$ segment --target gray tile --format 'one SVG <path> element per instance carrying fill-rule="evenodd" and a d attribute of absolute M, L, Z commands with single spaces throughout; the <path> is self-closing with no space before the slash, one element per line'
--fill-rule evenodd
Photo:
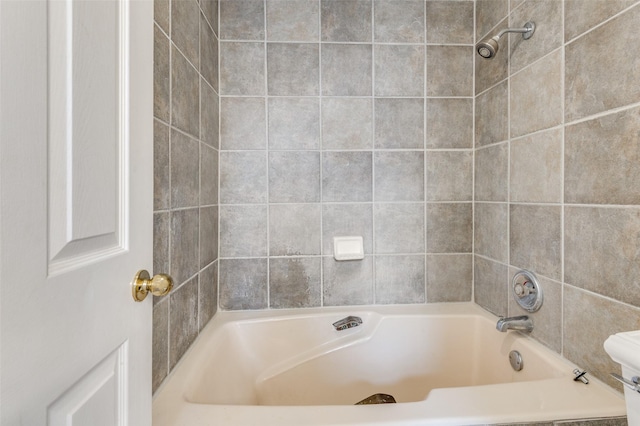
<path fill-rule="evenodd" d="M 169 303 L 167 302 L 156 304 L 153 309 L 152 346 L 152 392 L 155 392 L 168 374 L 168 356 L 169 318 Z"/>
<path fill-rule="evenodd" d="M 200 0 L 200 4 L 203 12 L 205 16 L 210 24 L 214 32 L 218 35 L 219 33 L 219 21 L 218 16 L 219 0 Z"/>
<path fill-rule="evenodd" d="M 566 206 L 565 211 L 564 237 L 565 241 L 565 282 L 636 306 L 640 306 L 640 294 L 636 291 L 629 291 L 629 278 L 637 276 L 640 271 L 640 265 L 637 260 L 637 254 L 640 250 L 640 211 L 636 208 L 623 208 Z"/>
<path fill-rule="evenodd" d="M 198 277 L 196 276 L 172 291 L 169 301 L 169 361 L 170 369 L 173 369 L 177 363 L 197 337 L 198 331 Z"/>
<path fill-rule="evenodd" d="M 372 152 L 324 152 L 322 155 L 322 198 L 324 202 L 329 201 L 342 201 L 346 202 L 363 201 L 372 201 Z"/>
<path fill-rule="evenodd" d="M 375 100 L 375 147 L 379 149 L 422 149 L 424 146 L 424 99 L 397 98 L 379 98 Z"/>
<path fill-rule="evenodd" d="M 199 142 L 177 131 L 172 130 L 171 135 L 171 205 L 173 208 L 182 207 L 190 207 L 199 205 L 199 165 L 200 161 L 199 150 Z"/>
<path fill-rule="evenodd" d="M 241 206 L 220 206 L 220 253 L 221 257 L 258 257 L 267 255 L 267 242 L 268 214 L 266 205 L 245 205 Z"/>
<path fill-rule="evenodd" d="M 475 94 L 479 94 L 507 78 L 509 69 L 508 64 L 508 51 L 505 38 L 501 43 L 501 47 L 493 59 L 484 59 L 480 57 L 475 53 Z M 490 38 L 497 35 L 502 30 L 508 28 L 508 19 L 505 18 L 484 38 Z"/>
<path fill-rule="evenodd" d="M 263 40 L 265 34 L 264 21 L 265 17 L 263 0 L 220 0 L 219 12 L 220 14 L 220 38 L 226 40 Z"/>
<path fill-rule="evenodd" d="M 199 119 L 199 84 L 200 80 L 197 72 L 174 46 L 172 52 L 171 93 L 171 122 L 174 127 L 186 132 L 195 137 L 199 137 L 200 126 Z"/>
<path fill-rule="evenodd" d="M 171 212 L 170 249 L 170 263 L 171 267 L 170 274 L 174 280 L 174 284 L 178 286 L 197 273 L 199 264 L 198 258 L 199 236 L 199 208 L 180 210 Z"/>
<path fill-rule="evenodd" d="M 317 257 L 297 258 L 277 258 L 269 260 L 269 270 L 270 300 L 269 304 L 270 308 L 298 308 L 315 307 L 321 305 L 321 258 Z"/>
<path fill-rule="evenodd" d="M 170 0 L 154 0 L 154 21 L 161 27 L 164 32 L 168 34 L 170 29 L 169 25 L 170 21 Z"/>
<path fill-rule="evenodd" d="M 470 254 L 447 254 L 445 255 L 427 255 L 427 276 L 426 280 L 427 292 L 427 301 L 430 303 L 445 302 L 466 302 L 472 300 L 473 268 L 473 256 Z"/>
<path fill-rule="evenodd" d="M 285 203 L 320 202 L 320 153 L 315 151 L 311 152 L 301 151 L 289 151 L 285 152 L 269 152 L 269 203 Z"/>
<path fill-rule="evenodd" d="M 266 2 L 267 24 L 267 39 L 270 41 L 317 41 L 319 37 L 319 0 L 270 0 Z"/>
<path fill-rule="evenodd" d="M 319 100 L 312 98 L 269 98 L 268 104 L 269 149 L 318 149 L 320 145 L 320 113 Z"/>
<path fill-rule="evenodd" d="M 511 94 L 510 98 L 511 108 L 511 137 L 518 136 L 558 125 L 562 122 L 562 52 L 556 51 L 511 78 Z"/>
<path fill-rule="evenodd" d="M 200 249 L 200 268 L 204 268 L 218 258 L 218 222 L 219 218 L 217 205 L 210 207 L 200 207 L 199 227 Z"/>
<path fill-rule="evenodd" d="M 218 94 L 205 82 L 201 79 L 201 100 L 200 137 L 203 142 L 217 149 L 219 148 L 219 144 L 220 124 L 219 120 L 220 102 Z"/>
<path fill-rule="evenodd" d="M 565 285 L 563 306 L 564 316 L 563 324 L 564 336 L 563 355 L 571 361 L 587 371 L 592 375 L 621 391 L 622 387 L 608 374 L 611 372 L 620 372 L 620 365 L 614 362 L 604 350 L 603 343 L 610 335 L 621 332 L 640 329 L 640 310 L 636 308 Z M 602 313 L 595 316 L 594 313 Z"/>
<path fill-rule="evenodd" d="M 169 248 L 170 242 L 170 212 L 159 212 L 153 214 L 153 274 L 163 273 L 167 274 L 170 270 Z M 153 299 L 156 301 L 157 297 Z"/>
<path fill-rule="evenodd" d="M 508 197 L 508 145 L 506 143 L 498 145 L 492 146 L 475 151 L 475 201 L 507 201 Z"/>
<path fill-rule="evenodd" d="M 224 204 L 243 203 L 263 203 L 267 201 L 267 160 L 265 151 L 255 151 L 251 152 L 220 152 L 220 202 Z"/>
<path fill-rule="evenodd" d="M 364 98 L 322 98 L 322 149 L 372 149 L 372 144 L 373 112 L 372 99 Z"/>
<path fill-rule="evenodd" d="M 485 146 L 492 143 L 504 141 L 508 139 L 509 132 L 508 113 L 508 102 L 509 102 L 507 81 L 506 80 L 476 97 L 476 104 L 475 117 L 475 141 L 476 147 Z"/>
<path fill-rule="evenodd" d="M 320 204 L 290 204 L 286 205 L 269 205 L 269 255 L 276 256 L 320 255 L 321 242 L 321 209 Z"/>
<path fill-rule="evenodd" d="M 267 82 L 269 95 L 290 96 L 304 96 L 319 95 L 319 69 L 319 44 L 315 43 L 267 43 Z"/>
<path fill-rule="evenodd" d="M 530 335 L 535 339 L 539 341 L 556 352 L 561 354 L 562 348 L 562 284 L 539 275 L 537 277 L 540 287 L 544 289 L 544 302 L 539 311 L 532 313 L 528 312 L 518 305 L 513 296 L 509 298 L 509 316 L 513 316 L 526 314 L 531 318 L 534 324 L 534 328 Z M 516 268 L 510 268 L 509 276 L 511 280 L 518 269 Z"/>
<path fill-rule="evenodd" d="M 460 1 L 456 2 L 446 1 L 426 1 L 426 43 L 472 44 L 474 40 L 473 28 L 474 28 L 474 1 Z"/>
<path fill-rule="evenodd" d="M 517 202 L 552 202 L 557 203 L 562 201 L 562 129 L 554 129 L 520 139 L 511 142 L 510 189 L 510 200 Z"/>
<path fill-rule="evenodd" d="M 499 262 L 508 263 L 508 231 L 509 227 L 508 218 L 508 205 L 505 203 L 485 203 L 477 202 L 474 206 L 474 253 L 491 258 Z"/>
<path fill-rule="evenodd" d="M 265 95 L 265 73 L 264 69 L 266 57 L 264 43 L 238 42 L 220 42 L 220 91 L 222 95 L 243 95 L 256 96 Z"/>
<path fill-rule="evenodd" d="M 473 109 L 473 99 L 448 98 L 428 98 L 426 101 L 426 145 L 427 149 L 461 149 L 473 147 L 474 120 Z"/>
<path fill-rule="evenodd" d="M 218 203 L 218 174 L 219 170 L 218 163 L 218 151 L 210 147 L 203 143 L 200 149 L 200 205 L 210 205 Z"/>
<path fill-rule="evenodd" d="M 415 255 L 409 256 L 401 255 L 399 256 L 375 256 L 375 300 L 377 304 L 425 303 L 425 255 Z"/>
<path fill-rule="evenodd" d="M 538 274 L 557 280 L 562 279 L 562 211 L 560 206 L 547 206 L 511 204 L 510 209 L 510 263 L 515 266 L 533 271 Z"/>
<path fill-rule="evenodd" d="M 424 1 L 412 0 L 376 0 L 374 10 L 374 41 L 379 42 L 402 43 L 422 43 L 425 39 L 425 20 Z"/>
<path fill-rule="evenodd" d="M 507 302 L 507 294 L 508 270 L 507 266 L 492 261 L 476 255 L 474 263 L 474 294 L 475 302 L 484 308 L 498 316 L 506 316 L 508 311 Z"/>
<path fill-rule="evenodd" d="M 374 94 L 378 96 L 424 96 L 424 72 L 425 54 L 423 46 L 407 45 L 374 45 L 375 59 L 375 85 Z"/>
<path fill-rule="evenodd" d="M 170 142 L 170 134 L 169 127 L 160 121 L 154 120 L 154 146 L 153 150 L 154 156 L 154 163 L 153 167 L 154 173 L 154 210 L 160 210 L 169 208 L 170 204 L 171 187 L 170 182 L 170 150 L 169 146 Z"/>
<path fill-rule="evenodd" d="M 473 209 L 471 203 L 429 203 L 427 206 L 427 252 L 432 253 L 463 253 L 472 252 L 473 232 Z"/>
<path fill-rule="evenodd" d="M 197 0 L 171 0 L 171 40 L 175 45 L 196 69 L 199 69 L 199 22 L 200 12 Z"/>
<path fill-rule="evenodd" d="M 640 97 L 640 85 L 631 83 L 637 81 L 637 71 L 640 67 L 640 56 L 630 55 L 628 47 L 637 43 L 637 35 L 634 29 L 640 19 L 640 8 L 635 7 L 568 45 L 565 50 L 565 119 L 569 121 L 636 102 Z M 602 52 L 606 52 L 606 61 L 602 61 Z"/>
<path fill-rule="evenodd" d="M 565 201 L 569 203 L 634 205 L 640 204 L 640 169 L 638 165 L 640 158 L 640 109 L 636 108 L 609 115 L 574 125 L 565 127 Z"/>
<path fill-rule="evenodd" d="M 364 259 L 357 261 L 337 261 L 330 257 L 323 257 L 323 306 L 338 306 L 367 305 L 373 303 L 373 257 L 366 255 Z"/>
<path fill-rule="evenodd" d="M 628 426 L 627 419 L 626 415 L 625 417 L 610 418 L 592 419 L 572 421 L 566 421 L 554 422 L 553 426 Z"/>
<path fill-rule="evenodd" d="M 220 132 L 222 149 L 227 150 L 243 150 L 266 149 L 266 134 L 267 130 L 265 98 L 241 97 L 225 97 L 221 99 Z"/>
<path fill-rule="evenodd" d="M 323 249 L 322 254 L 327 255 L 334 255 L 333 237 L 344 236 L 363 236 L 363 246 L 365 254 L 372 254 L 373 245 L 372 204 L 357 203 L 359 204 L 323 204 L 322 211 Z"/>
<path fill-rule="evenodd" d="M 199 330 L 201 330 L 213 317 L 217 311 L 218 291 L 218 262 L 214 262 L 200 272 L 199 283 L 199 313 L 198 317 L 199 321 Z"/>
<path fill-rule="evenodd" d="M 471 96 L 473 93 L 473 74 L 472 70 L 473 62 L 473 48 L 469 46 L 429 46 L 426 57 L 427 71 L 427 96 Z"/>
<path fill-rule="evenodd" d="M 409 203 L 411 204 L 397 203 L 390 204 L 382 203 L 378 203 L 374 205 L 374 218 L 375 254 L 404 253 L 422 253 L 425 251 L 424 235 L 425 219 L 424 206 L 422 203 Z"/>
<path fill-rule="evenodd" d="M 588 30 L 594 27 L 624 9 L 634 4 L 638 0 L 609 0 L 605 1 L 599 0 L 564 0 L 564 10 L 565 40 L 569 41 Z"/>
<path fill-rule="evenodd" d="M 368 44 L 322 44 L 322 94 L 326 96 L 370 96 L 372 92 L 372 65 L 373 61 L 372 52 L 372 45 Z"/>
<path fill-rule="evenodd" d="M 205 18 L 204 15 L 201 15 L 200 24 L 200 54 L 201 60 L 200 69 L 202 77 L 204 77 L 210 85 L 216 88 L 218 84 L 219 64 L 218 60 L 219 48 L 218 40 Z"/>
<path fill-rule="evenodd" d="M 170 42 L 164 33 L 154 26 L 154 73 L 153 77 L 154 91 L 154 116 L 166 122 L 170 121 L 170 75 Z"/>
<path fill-rule="evenodd" d="M 523 5 L 515 10 L 510 17 L 511 27 L 523 27 L 526 22 L 534 21 L 536 25 L 535 33 L 532 39 L 524 40 L 521 34 L 513 33 L 509 34 L 509 43 L 511 74 L 529 65 L 555 49 L 559 48 L 563 43 L 562 1 L 536 0 L 527 0 Z"/>
<path fill-rule="evenodd" d="M 376 151 L 374 158 L 375 177 L 374 180 L 375 191 L 374 196 L 376 201 L 424 201 L 424 152 L 420 151 Z"/>
<path fill-rule="evenodd" d="M 509 10 L 509 0 L 476 0 L 476 38 L 478 41 L 503 19 L 508 16 Z"/>
<path fill-rule="evenodd" d="M 321 0 L 321 41 L 362 42 L 371 41 L 372 0 L 352 0 L 348 1 L 340 0 Z"/>
<path fill-rule="evenodd" d="M 256 259 L 221 259 L 219 263 L 220 270 L 219 275 L 220 282 L 219 285 L 219 305 L 222 310 L 264 309 L 268 307 L 268 261 L 265 257 Z"/>
<path fill-rule="evenodd" d="M 427 153 L 426 169 L 427 171 L 427 201 L 472 201 L 472 197 L 473 189 L 472 185 L 473 161 L 473 151 L 435 151 Z"/>

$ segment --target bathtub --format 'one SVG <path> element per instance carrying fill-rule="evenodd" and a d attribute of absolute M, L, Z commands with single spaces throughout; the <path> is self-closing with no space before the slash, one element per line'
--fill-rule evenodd
<path fill-rule="evenodd" d="M 214 317 L 157 392 L 153 402 L 153 426 L 271 425 L 472 425 L 625 416 L 625 407 L 622 395 L 590 376 L 588 385 L 573 380 L 574 365 L 535 341 L 515 332 L 500 333 L 494 328 L 497 318 L 473 303 L 379 306 L 243 312 L 220 312 Z M 376 393 L 391 394 L 397 404 L 353 405 Z M 341 331 L 334 330 L 332 323 L 349 315 L 361 317 L 362 325 Z M 515 372 L 509 361 L 510 350 L 517 350 L 523 358 L 523 369 Z"/>

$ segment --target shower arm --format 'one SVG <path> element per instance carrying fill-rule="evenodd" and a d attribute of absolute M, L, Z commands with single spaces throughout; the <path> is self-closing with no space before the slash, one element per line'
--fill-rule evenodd
<path fill-rule="evenodd" d="M 523 28 L 510 28 L 504 29 L 498 33 L 499 34 L 492 38 L 496 40 L 500 39 L 505 33 L 522 33 L 524 39 L 528 39 L 532 36 L 535 29 L 535 24 L 532 22 L 527 22 Z"/>

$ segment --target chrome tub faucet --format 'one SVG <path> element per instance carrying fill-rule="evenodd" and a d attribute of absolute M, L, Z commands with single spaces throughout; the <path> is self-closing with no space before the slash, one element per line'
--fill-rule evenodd
<path fill-rule="evenodd" d="M 505 317 L 499 319 L 496 325 L 496 329 L 501 332 L 505 332 L 508 330 L 522 331 L 529 332 L 533 331 L 533 323 L 531 319 L 526 315 L 518 316 L 503 318 Z"/>

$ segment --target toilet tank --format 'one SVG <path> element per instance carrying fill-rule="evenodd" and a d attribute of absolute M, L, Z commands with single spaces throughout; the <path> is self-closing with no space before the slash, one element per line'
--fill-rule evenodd
<path fill-rule="evenodd" d="M 640 377 L 640 330 L 637 331 L 623 332 L 611 336 L 605 341 L 604 346 L 605 350 L 613 360 L 621 365 L 622 369 L 622 375 L 625 379 L 630 380 L 634 377 Z M 627 411 L 628 425 L 640 425 L 640 393 L 631 389 L 627 386 L 624 386 L 624 391 Z"/>

